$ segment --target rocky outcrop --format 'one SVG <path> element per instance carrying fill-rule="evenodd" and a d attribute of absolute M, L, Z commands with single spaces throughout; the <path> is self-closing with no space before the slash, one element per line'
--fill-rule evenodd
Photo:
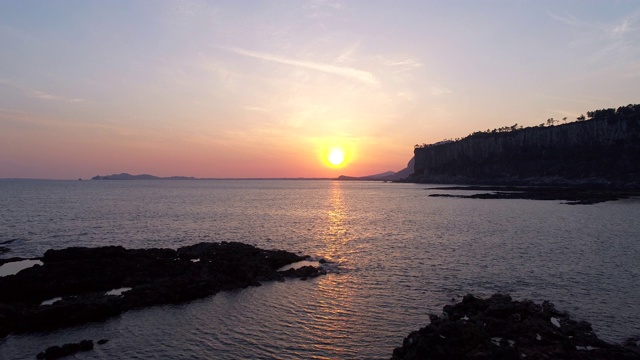
<path fill-rule="evenodd" d="M 540 200 L 564 200 L 565 204 L 574 205 L 587 205 L 616 200 L 630 198 L 628 197 L 640 196 L 640 190 L 625 190 L 597 189 L 593 188 L 572 186 L 524 187 L 509 186 L 453 186 L 449 187 L 441 187 L 431 188 L 428 190 L 443 190 L 452 191 L 461 190 L 466 192 L 470 191 L 491 191 L 472 194 L 440 194 L 436 193 L 428 195 L 431 197 L 445 197 L 479 199 L 517 199 Z"/>
<path fill-rule="evenodd" d="M 636 341 L 627 341 L 626 346 L 609 344 L 599 339 L 592 331 L 591 325 L 584 321 L 574 321 L 565 313 L 558 311 L 549 301 L 538 304 L 528 301 L 513 301 L 509 295 L 496 294 L 488 299 L 482 299 L 467 294 L 459 304 L 444 306 L 442 316 L 430 315 L 430 325 L 412 333 L 404 339 L 403 346 L 395 349 L 392 356 L 393 360 L 426 359 L 519 359 L 536 360 L 549 359 L 640 359 L 640 355 Z"/>
<path fill-rule="evenodd" d="M 36 358 L 41 359 L 50 360 L 57 359 L 71 355 L 79 352 L 92 350 L 94 347 L 93 340 L 83 340 L 77 343 L 68 343 L 61 346 L 52 346 L 48 348 L 44 351 L 38 354 Z"/>
<path fill-rule="evenodd" d="M 323 273 L 322 269 L 313 267 L 285 273 L 276 271 L 282 267 L 307 258 L 281 250 L 263 250 L 247 244 L 222 242 L 218 243 L 202 243 L 176 249 L 128 249 L 118 246 L 91 248 L 76 247 L 59 250 L 48 250 L 40 260 L 43 264 L 0 278 L 0 337 L 13 333 L 54 329 L 86 322 L 104 320 L 130 309 L 160 304 L 177 303 L 211 295 L 219 291 L 260 285 L 260 281 L 281 280 L 285 277 L 309 278 Z"/>
<path fill-rule="evenodd" d="M 594 111 L 591 119 L 562 125 L 519 129 L 506 132 L 483 132 L 475 133 L 463 139 L 429 146 L 419 146 L 414 149 L 415 161 L 413 180 L 419 182 L 441 183 L 549 185 L 568 184 L 603 185 L 619 187 L 640 187 L 640 105 L 630 105 L 616 109 L 609 109 Z"/>

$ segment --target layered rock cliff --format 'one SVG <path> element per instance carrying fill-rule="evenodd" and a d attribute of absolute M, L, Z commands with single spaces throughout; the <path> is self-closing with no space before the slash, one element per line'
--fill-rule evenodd
<path fill-rule="evenodd" d="M 623 187 L 640 187 L 640 105 L 630 105 L 616 109 L 606 109 L 588 112 L 589 119 L 562 125 L 516 129 L 506 132 L 478 132 L 458 141 L 415 147 L 415 164 L 412 181 L 437 183 L 506 184 L 572 184 L 603 185 Z"/>

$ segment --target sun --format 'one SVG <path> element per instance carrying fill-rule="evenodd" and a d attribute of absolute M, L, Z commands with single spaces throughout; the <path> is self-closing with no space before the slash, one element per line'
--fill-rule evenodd
<path fill-rule="evenodd" d="M 334 148 L 329 152 L 328 159 L 329 163 L 335 166 L 340 166 L 338 165 L 344 164 L 343 163 L 345 159 L 345 154 L 343 150 L 339 148 Z"/>

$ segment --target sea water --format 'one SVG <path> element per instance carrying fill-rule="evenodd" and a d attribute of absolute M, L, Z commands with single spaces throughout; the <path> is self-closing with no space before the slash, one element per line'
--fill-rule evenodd
<path fill-rule="evenodd" d="M 0 180 L 0 245 L 12 249 L 2 257 L 38 257 L 48 250 L 76 246 L 121 245 L 130 248 L 165 247 L 173 248 L 205 241 L 237 241 L 272 249 L 281 249 L 328 260 L 329 274 L 314 279 L 267 283 L 186 303 L 130 311 L 108 321 L 49 332 L 9 336 L 0 340 L 0 359 L 31 359 L 49 346 L 89 339 L 110 339 L 92 351 L 75 355 L 77 359 L 149 358 L 196 359 L 271 359 L 328 358 L 387 359 L 408 333 L 428 324 L 429 314 L 440 314 L 443 306 L 469 293 L 485 297 L 497 291 L 511 294 L 515 299 L 550 300 L 577 320 L 588 320 L 602 339 L 615 342 L 640 333 L 640 199 L 630 199 L 591 205 L 566 205 L 559 201 L 458 199 L 430 197 L 431 185 L 327 180 L 78 181 Z"/>

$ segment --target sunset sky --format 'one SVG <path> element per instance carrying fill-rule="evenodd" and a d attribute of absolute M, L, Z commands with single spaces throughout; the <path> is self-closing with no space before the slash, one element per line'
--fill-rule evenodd
<path fill-rule="evenodd" d="M 640 102 L 640 1 L 523 1 L 308 1 L 58 1 L 2 0 L 0 8 L 0 178 L 72 179 L 119 173 L 213 177 L 331 177 L 343 174 L 358 176 L 402 169 L 412 156 L 414 143 L 430 143 L 516 123 L 525 126 L 538 125 L 550 117 L 574 119 L 586 111 Z M 344 163 L 337 167 L 326 160 L 332 148 L 344 149 Z"/>

